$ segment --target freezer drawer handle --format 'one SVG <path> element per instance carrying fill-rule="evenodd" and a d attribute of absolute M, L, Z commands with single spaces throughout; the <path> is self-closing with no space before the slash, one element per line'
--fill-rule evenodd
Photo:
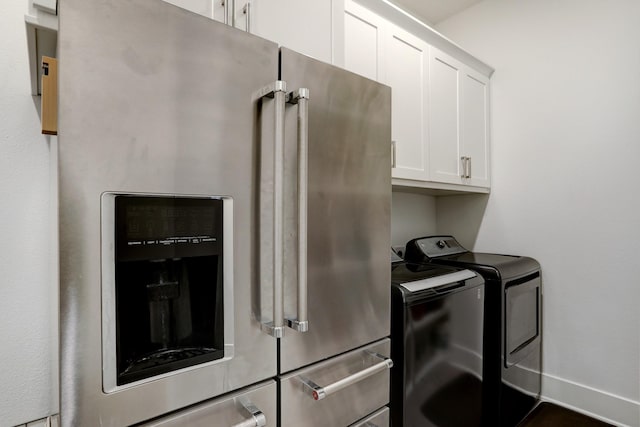
<path fill-rule="evenodd" d="M 306 377 L 299 377 L 305 386 L 305 391 L 316 401 L 321 400 L 343 389 L 369 377 L 389 369 L 393 367 L 393 363 L 391 359 L 376 353 L 368 352 L 367 353 L 383 360 L 374 365 L 364 369 L 356 373 L 325 386 L 320 386 Z"/>
<path fill-rule="evenodd" d="M 284 273 L 284 264 L 283 260 L 284 254 L 284 168 L 284 133 L 285 105 L 287 94 L 285 81 L 277 81 L 259 90 L 254 96 L 255 99 L 273 98 L 275 102 L 274 151 L 274 161 L 273 196 L 274 200 L 273 215 L 273 275 L 272 279 L 273 285 L 273 322 L 262 323 L 261 330 L 276 338 L 282 338 L 284 334 Z"/>
<path fill-rule="evenodd" d="M 298 124 L 297 129 L 298 151 L 298 231 L 298 265 L 297 318 L 286 318 L 287 326 L 299 332 L 308 332 L 309 326 L 307 308 L 307 228 L 308 184 L 308 111 L 309 89 L 301 88 L 288 94 L 287 100 L 288 104 L 298 104 Z"/>
<path fill-rule="evenodd" d="M 267 425 L 267 421 L 266 417 L 257 407 L 250 403 L 246 404 L 243 404 L 244 409 L 246 409 L 252 417 L 242 422 L 233 425 L 232 427 L 263 427 Z"/>

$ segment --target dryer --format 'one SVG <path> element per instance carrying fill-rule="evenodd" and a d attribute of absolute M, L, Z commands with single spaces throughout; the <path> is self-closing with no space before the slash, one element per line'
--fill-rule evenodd
<path fill-rule="evenodd" d="M 541 269 L 538 262 L 531 257 L 471 252 L 467 250 L 451 235 L 415 238 L 406 244 L 405 260 L 414 263 L 443 265 L 469 269 L 481 274 L 485 281 L 484 353 L 484 395 L 483 409 L 486 426 L 516 426 L 538 402 L 541 389 L 542 305 Z"/>

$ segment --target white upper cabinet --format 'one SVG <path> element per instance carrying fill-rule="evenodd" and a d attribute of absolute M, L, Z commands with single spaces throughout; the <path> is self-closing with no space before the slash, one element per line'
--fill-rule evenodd
<path fill-rule="evenodd" d="M 166 2 L 190 11 L 221 22 L 225 22 L 225 8 L 223 0 L 163 0 Z"/>
<path fill-rule="evenodd" d="M 385 66 L 385 81 L 392 89 L 392 138 L 394 146 L 394 162 L 392 172 L 392 177 L 420 180 L 429 180 L 427 115 L 428 103 L 428 71 L 429 47 L 424 41 L 391 24 L 389 34 L 386 40 L 387 44 Z"/>
<path fill-rule="evenodd" d="M 460 88 L 459 84 L 462 64 L 434 48 L 432 48 L 430 58 L 430 86 L 431 92 L 429 113 L 430 133 L 430 166 L 431 172 L 430 177 L 432 181 L 456 184 L 462 183 L 462 166 L 460 146 Z"/>
<path fill-rule="evenodd" d="M 461 152 L 463 156 L 467 157 L 468 177 L 465 182 L 469 185 L 490 188 L 490 182 L 489 103 L 489 78 L 467 67 L 461 77 L 461 130 L 460 134 L 461 140 Z"/>
<path fill-rule="evenodd" d="M 339 0 L 325 0 L 321 1 L 313 0 L 163 0 L 193 12 L 227 24 L 275 42 L 285 47 L 326 62 L 332 63 L 332 29 L 333 15 L 341 4 Z M 227 8 L 234 8 L 232 14 Z"/>
<path fill-rule="evenodd" d="M 381 57 L 383 53 L 384 28 L 383 27 L 384 22 L 376 15 L 370 12 L 364 8 L 350 1 L 346 1 L 344 15 L 344 68 L 348 70 L 373 80 L 382 81 L 382 66 Z"/>
<path fill-rule="evenodd" d="M 477 192 L 488 192 L 490 185 L 489 109 L 489 77 L 493 70 L 428 27 L 409 19 L 399 26 L 397 9 L 391 10 L 381 2 L 366 1 L 367 7 L 349 0 L 345 0 L 344 13 L 344 68 L 392 87 L 392 143 L 393 157 L 392 174 L 394 186 L 450 191 Z M 389 21 L 379 13 L 386 13 L 396 17 Z"/>
<path fill-rule="evenodd" d="M 345 2 L 344 21 L 344 67 L 348 70 L 388 85 L 392 88 L 392 123 L 393 177 L 420 180 L 428 180 L 429 176 L 428 172 L 427 129 L 426 125 L 427 111 L 428 76 L 428 46 L 425 42 L 352 1 L 348 0 Z"/>
<path fill-rule="evenodd" d="M 430 180 L 436 182 L 467 185 L 490 188 L 489 163 L 488 106 L 488 78 L 448 55 L 432 47 L 429 64 L 430 88 L 429 126 L 430 130 Z"/>
<path fill-rule="evenodd" d="M 249 0 L 162 0 L 166 2 L 214 20 L 228 24 L 245 31 L 251 18 L 251 5 Z"/>
<path fill-rule="evenodd" d="M 333 15 L 336 9 L 341 3 L 336 0 L 252 0 L 250 4 L 250 32 L 298 52 L 332 64 L 332 29 Z M 246 4 L 248 0 L 236 0 Z M 238 27 L 238 18 L 235 23 Z M 246 20 L 242 25 L 246 24 Z"/>

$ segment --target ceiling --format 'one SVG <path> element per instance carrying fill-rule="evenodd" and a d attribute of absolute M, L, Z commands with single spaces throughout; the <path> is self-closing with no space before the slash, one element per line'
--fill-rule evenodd
<path fill-rule="evenodd" d="M 483 0 L 389 0 L 421 20 L 425 21 L 428 24 L 436 24 L 461 11 Z"/>

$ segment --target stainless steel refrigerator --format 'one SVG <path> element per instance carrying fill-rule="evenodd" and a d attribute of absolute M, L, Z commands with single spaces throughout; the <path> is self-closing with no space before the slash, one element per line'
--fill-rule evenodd
<path fill-rule="evenodd" d="M 63 426 L 122 425 L 309 426 L 388 425 L 389 377 L 389 287 L 388 248 L 390 244 L 390 88 L 157 0 L 63 0 L 59 10 L 59 157 L 61 348 L 61 422 Z"/>

